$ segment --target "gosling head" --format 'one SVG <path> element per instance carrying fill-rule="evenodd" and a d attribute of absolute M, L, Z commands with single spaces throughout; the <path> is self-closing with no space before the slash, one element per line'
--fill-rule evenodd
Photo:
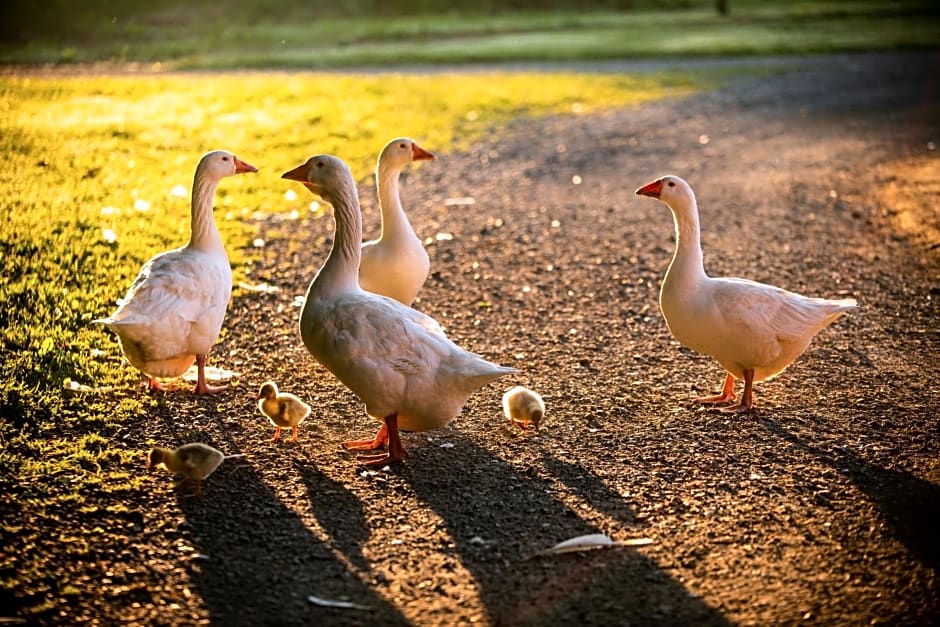
<path fill-rule="evenodd" d="M 277 385 L 272 381 L 267 381 L 260 387 L 256 400 L 265 399 L 270 400 L 276 398 L 278 393 Z"/>
<path fill-rule="evenodd" d="M 169 450 L 161 447 L 154 447 L 149 453 L 147 466 L 147 470 L 151 471 L 158 466 L 165 463 L 171 453 Z"/>
<path fill-rule="evenodd" d="M 540 408 L 532 408 L 530 415 L 530 420 L 535 430 L 537 431 L 539 430 L 539 426 L 545 412 Z"/>

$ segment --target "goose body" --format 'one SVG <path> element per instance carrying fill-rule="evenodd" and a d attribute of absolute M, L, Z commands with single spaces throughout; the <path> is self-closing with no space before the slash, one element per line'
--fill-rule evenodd
<path fill-rule="evenodd" d="M 461 348 L 447 338 L 436 320 L 393 299 L 365 291 L 360 287 L 358 275 L 361 233 L 361 216 L 355 184 L 347 166 L 339 158 L 320 154 L 282 176 L 287 179 L 299 181 L 334 206 L 335 236 L 330 254 L 311 283 L 300 316 L 300 335 L 309 352 L 365 403 L 367 414 L 383 423 L 374 439 L 346 443 L 351 449 L 372 450 L 387 444 L 388 454 L 366 459 L 374 465 L 401 460 L 404 454 L 397 428 L 413 431 L 425 431 L 443 427 L 458 415 L 469 396 L 480 387 L 515 370 L 497 365 Z"/>
<path fill-rule="evenodd" d="M 279 392 L 277 385 L 272 381 L 267 381 L 261 387 L 257 398 L 259 409 L 276 428 L 275 434 L 272 441 L 278 441 L 282 428 L 292 428 L 293 441 L 297 441 L 298 425 L 311 414 L 311 407 L 295 395 L 284 392 Z"/>
<path fill-rule="evenodd" d="M 207 355 L 219 335 L 231 294 L 232 274 L 227 255 L 213 218 L 212 207 L 215 189 L 222 178 L 245 172 L 256 172 L 255 168 L 226 151 L 214 151 L 203 156 L 196 169 L 192 195 L 192 230 L 190 242 L 183 247 L 157 254 L 145 264 L 117 309 L 110 317 L 94 321 L 104 324 L 117 334 L 124 354 L 133 366 L 148 376 L 150 389 L 164 389 L 158 378 L 180 377 L 195 361 L 198 366 L 197 393 L 213 392 L 223 388 L 211 388 L 206 384 L 204 371 Z"/>
<path fill-rule="evenodd" d="M 364 290 L 392 298 L 406 305 L 412 305 L 428 275 L 430 265 L 428 255 L 421 241 L 415 233 L 402 206 L 399 187 L 399 177 L 404 166 L 414 161 L 435 159 L 433 155 L 408 138 L 398 138 L 390 141 L 383 149 L 378 159 L 375 174 L 378 197 L 381 213 L 381 233 L 378 239 L 364 243 L 362 247 L 359 273 L 360 285 Z"/>
<path fill-rule="evenodd" d="M 182 474 L 184 478 L 182 483 L 189 480 L 196 484 L 196 494 L 201 496 L 201 482 L 211 475 L 225 459 L 244 456 L 243 454 L 226 456 L 220 451 L 208 445 L 201 443 L 189 443 L 174 449 L 156 447 L 151 450 L 148 459 L 147 469 L 151 470 L 155 467 L 161 466 L 173 473 Z"/>
<path fill-rule="evenodd" d="M 704 403 L 720 403 L 735 399 L 734 380 L 745 380 L 745 390 L 740 403 L 722 410 L 732 412 L 746 411 L 753 406 L 752 384 L 778 375 L 806 350 L 815 335 L 846 312 L 856 307 L 855 299 L 834 300 L 808 297 L 777 287 L 741 278 L 712 278 L 705 274 L 701 248 L 698 210 L 694 194 L 687 182 L 677 176 L 665 176 L 639 189 L 635 193 L 660 199 L 672 210 L 676 228 L 676 251 L 665 276 L 660 293 L 660 306 L 670 332 L 682 344 L 695 351 L 713 356 L 727 372 L 721 394 L 697 399 Z"/>
<path fill-rule="evenodd" d="M 539 425 L 545 413 L 545 405 L 541 396 L 536 392 L 523 386 L 515 386 L 507 391 L 502 398 L 504 414 L 508 420 L 514 424 L 520 425 L 525 431 L 530 421 L 537 432 Z"/>

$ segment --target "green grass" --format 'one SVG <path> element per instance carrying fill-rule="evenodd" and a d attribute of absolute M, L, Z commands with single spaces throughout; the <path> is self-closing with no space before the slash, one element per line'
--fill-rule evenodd
<path fill-rule="evenodd" d="M 678 75 L 637 78 L 620 76 L 534 75 L 339 76 L 244 74 L 240 75 L 67 78 L 0 77 L 0 143 L 7 161 L 0 173 L 0 217 L 6 226 L 0 238 L 0 297 L 7 306 L 0 308 L 5 392 L 0 398 L 3 420 L 12 428 L 37 428 L 60 407 L 61 401 L 32 405 L 26 400 L 33 394 L 61 390 L 68 379 L 79 383 L 125 386 L 129 381 L 112 337 L 90 321 L 109 314 L 145 260 L 161 250 L 183 244 L 188 237 L 189 191 L 193 169 L 202 152 L 225 146 L 261 170 L 258 174 L 225 179 L 217 192 L 217 219 L 236 266 L 254 238 L 244 218 L 260 213 L 303 209 L 307 201 L 287 202 L 280 173 L 316 152 L 333 152 L 348 160 L 359 179 L 369 175 L 377 150 L 393 135 L 410 134 L 434 150 L 446 151 L 515 116 L 541 114 L 635 103 L 690 89 L 694 82 Z"/>
<path fill-rule="evenodd" d="M 5 156 L 0 181 L 0 334 L 0 492 L 7 496 L 0 533 L 0 602 L 25 606 L 35 615 L 46 616 L 68 597 L 53 568 L 64 559 L 94 561 L 101 544 L 119 546 L 139 513 L 115 509 L 116 503 L 140 503 L 145 441 L 118 435 L 160 413 L 161 396 L 145 395 L 136 372 L 124 360 L 113 334 L 90 320 L 109 314 L 144 262 L 156 252 L 186 243 L 189 225 L 189 189 L 195 164 L 204 151 L 223 146 L 259 168 L 259 173 L 223 180 L 216 195 L 216 217 L 237 273 L 251 254 L 256 213 L 309 211 L 309 195 L 290 200 L 280 174 L 317 152 L 332 152 L 346 159 L 359 179 L 369 176 L 377 152 L 391 136 L 410 134 L 434 152 L 447 153 L 513 118 L 635 104 L 703 87 L 703 80 L 680 75 L 617 76 L 501 74 L 344 76 L 240 73 L 217 75 L 59 77 L 0 76 L 0 148 Z M 63 538 L 54 552 L 35 548 L 52 530 Z M 95 529 L 113 529 L 117 535 L 108 540 Z"/>
<path fill-rule="evenodd" d="M 582 60 L 684 56 L 778 54 L 937 47 L 940 13 L 935 3 L 924 0 L 731 1 L 732 14 L 726 18 L 717 14 L 710 0 L 667 3 L 673 10 L 519 12 L 379 16 L 361 13 L 353 17 L 327 17 L 310 5 L 279 0 L 262 7 L 251 0 L 227 3 L 228 10 L 221 14 L 217 5 L 182 6 L 174 2 L 129 8 L 99 2 L 98 12 L 45 14 L 45 3 L 18 3 L 22 15 L 14 16 L 7 45 L 0 45 L 0 63 L 126 63 L 159 64 L 160 69 L 296 68 L 518 61 Z"/>

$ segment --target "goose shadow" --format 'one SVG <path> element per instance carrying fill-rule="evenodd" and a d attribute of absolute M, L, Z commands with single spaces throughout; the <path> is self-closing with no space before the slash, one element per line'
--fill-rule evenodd
<path fill-rule="evenodd" d="M 936 531 L 936 522 L 940 517 L 940 486 L 917 477 L 911 473 L 880 467 L 866 461 L 845 449 L 829 451 L 811 445 L 795 434 L 773 421 L 765 418 L 764 425 L 770 432 L 816 458 L 850 480 L 860 490 L 866 494 L 882 513 L 894 532 L 895 537 L 907 547 L 913 557 L 936 573 L 940 571 L 940 536 Z"/>
<path fill-rule="evenodd" d="M 375 624 L 379 616 L 382 624 L 407 625 L 407 620 L 348 569 L 325 543 L 308 529 L 297 513 L 285 506 L 265 484 L 257 471 L 245 459 L 227 461 L 205 484 L 202 498 L 180 496 L 179 505 L 186 518 L 187 535 L 197 553 L 186 564 L 190 578 L 208 609 L 211 623 L 221 625 L 341 625 Z M 307 599 L 310 594 L 329 599 L 347 599 L 371 607 L 371 611 L 325 608 L 311 604 Z"/>
<path fill-rule="evenodd" d="M 636 549 L 626 548 L 543 557 L 534 554 L 568 538 L 603 531 L 580 517 L 577 512 L 553 496 L 550 482 L 522 472 L 457 432 L 450 438 L 461 452 L 461 466 L 448 473 L 422 472 L 421 467 L 452 468 L 448 449 L 428 447 L 415 451 L 416 462 L 400 471 L 419 499 L 440 516 L 454 544 L 453 549 L 476 583 L 489 622 L 496 625 L 591 624 L 672 624 L 729 625 L 727 619 Z M 556 466 L 561 483 L 578 486 L 575 467 Z"/>
<path fill-rule="evenodd" d="M 541 454 L 543 465 L 553 476 L 570 490 L 588 501 L 593 507 L 614 519 L 626 522 L 632 522 L 636 515 L 620 494 L 610 489 L 601 477 L 581 464 L 558 458 L 543 450 Z"/>
<path fill-rule="evenodd" d="M 366 518 L 361 500 L 351 492 L 341 483 L 330 478 L 311 463 L 305 462 L 296 464 L 300 470 L 303 481 L 307 488 L 312 513 L 329 537 L 334 549 L 342 552 L 357 568 L 368 570 L 371 566 L 364 556 L 361 548 L 371 535 L 366 523 Z"/>

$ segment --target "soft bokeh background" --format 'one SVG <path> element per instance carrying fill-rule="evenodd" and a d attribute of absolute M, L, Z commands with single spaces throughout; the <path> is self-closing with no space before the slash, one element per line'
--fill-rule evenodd
<path fill-rule="evenodd" d="M 672 56 L 774 54 L 925 47 L 936 45 L 938 4 L 927 0 L 731 0 L 724 2 L 709 0 L 562 0 L 526 2 L 496 0 L 457 4 L 434 0 L 418 2 L 309 2 L 237 0 L 222 3 L 173 0 L 149 3 L 104 1 L 6 2 L 0 10 L 0 63 L 133 62 L 166 70 L 173 68 L 315 67 L 515 61 L 560 61 Z"/>

